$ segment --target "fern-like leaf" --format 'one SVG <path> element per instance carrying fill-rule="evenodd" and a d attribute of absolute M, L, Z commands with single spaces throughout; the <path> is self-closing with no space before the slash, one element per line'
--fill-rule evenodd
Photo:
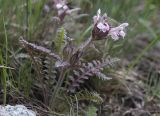
<path fill-rule="evenodd" d="M 78 65 L 82 65 L 80 66 L 82 67 L 77 70 L 73 71 L 73 73 L 74 75 L 69 77 L 70 79 L 69 87 L 69 91 L 73 93 L 75 92 L 76 88 L 79 88 L 81 84 L 85 83 L 85 80 L 88 80 L 90 77 L 95 76 L 96 76 L 103 80 L 107 80 L 112 79 L 108 77 L 104 74 L 102 72 L 105 67 L 107 67 L 114 66 L 112 65 L 120 59 L 114 58 L 111 59 L 107 59 L 97 60 L 93 60 L 92 62 L 86 63 L 81 63 Z"/>
<path fill-rule="evenodd" d="M 56 79 L 57 73 L 55 65 L 54 67 L 54 62 L 51 58 L 47 57 L 45 58 L 43 58 L 41 62 L 42 62 L 41 66 L 42 64 L 41 68 L 42 66 L 41 70 L 43 71 L 41 71 L 45 79 L 45 82 L 47 85 L 48 86 L 51 88 L 53 88 L 53 87 L 56 83 Z"/>
<path fill-rule="evenodd" d="M 85 101 L 86 100 L 86 101 L 91 101 L 95 103 L 100 104 L 103 103 L 104 100 L 100 96 L 97 92 L 90 92 L 86 90 L 77 93 L 74 95 L 76 96 L 78 101 Z M 73 98 L 75 98 L 73 97 Z M 74 99 L 73 100 L 74 100 Z"/>
<path fill-rule="evenodd" d="M 22 38 L 21 37 L 20 42 L 28 51 L 33 53 L 34 51 L 35 54 L 39 54 L 51 57 L 57 60 L 61 60 L 61 59 L 58 55 L 54 53 L 50 50 L 44 47 L 36 45 L 32 43 L 27 42 L 27 41 Z"/>
<path fill-rule="evenodd" d="M 55 42 L 56 49 L 57 53 L 61 53 L 60 52 L 64 44 L 64 41 L 66 37 L 66 32 L 64 28 L 62 26 L 59 30 L 58 28 L 57 35 Z"/>

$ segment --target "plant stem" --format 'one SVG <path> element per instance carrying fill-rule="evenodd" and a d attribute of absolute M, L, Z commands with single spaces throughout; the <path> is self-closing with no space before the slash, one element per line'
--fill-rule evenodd
<path fill-rule="evenodd" d="M 87 48 L 92 41 L 93 39 L 91 35 L 87 40 L 87 41 L 82 44 L 80 44 L 82 45 L 78 48 L 81 49 L 82 51 Z"/>
<path fill-rule="evenodd" d="M 30 41 L 31 37 L 31 23 L 30 25 L 31 22 L 30 21 L 31 11 L 32 13 L 31 8 L 32 7 L 31 4 L 32 6 L 31 0 L 26 0 L 26 28 L 27 26 L 26 35 L 27 39 L 29 39 Z"/>
<path fill-rule="evenodd" d="M 6 69 L 3 69 L 3 84 L 4 94 L 3 98 L 4 96 L 3 101 L 4 106 L 6 103 L 7 89 L 7 74 Z M 4 19 L 4 16 L 3 18 L 3 23 L 5 35 L 5 50 L 6 48 L 5 55 L 6 59 L 5 60 L 5 64 L 7 67 L 8 63 L 8 39 L 7 34 L 6 27 Z M 1 55 L 1 61 L 3 65 L 3 59 Z M 2 51 L 0 54 L 2 55 Z"/>
<path fill-rule="evenodd" d="M 6 48 L 5 55 L 6 56 L 5 63 L 7 67 L 8 64 L 8 39 L 7 34 L 6 27 L 4 19 L 4 16 L 3 19 L 3 23 L 5 35 L 5 50 Z"/>
<path fill-rule="evenodd" d="M 60 74 L 58 82 L 51 97 L 50 104 L 51 109 L 54 110 L 55 101 L 61 86 L 63 82 L 65 77 L 65 72 L 66 74 L 67 70 L 66 68 L 62 68 L 62 70 Z M 82 51 L 87 48 L 92 41 L 92 36 L 88 38 L 87 41 L 82 44 L 80 44 L 82 45 L 78 48 Z"/>
<path fill-rule="evenodd" d="M 52 110 L 54 110 L 55 101 L 58 94 L 61 86 L 64 80 L 66 71 L 67 71 L 66 68 L 63 68 L 60 74 L 59 78 L 58 83 L 57 83 L 53 93 L 51 97 L 50 104 L 51 111 Z"/>
<path fill-rule="evenodd" d="M 2 71 L 2 79 L 3 91 L 4 91 L 3 94 L 3 105 L 7 104 L 6 103 L 7 89 L 7 84 L 5 83 L 7 83 L 6 79 L 7 77 L 7 73 L 5 68 L 3 66 Z M 3 61 L 2 52 L 0 48 L 0 64 L 4 65 L 3 64 Z"/>

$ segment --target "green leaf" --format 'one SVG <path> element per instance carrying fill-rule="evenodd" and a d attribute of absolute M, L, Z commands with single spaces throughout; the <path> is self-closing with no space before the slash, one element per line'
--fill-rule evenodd
<path fill-rule="evenodd" d="M 65 35 L 66 33 L 64 28 L 63 27 L 59 29 L 57 33 L 57 36 L 55 42 L 56 50 L 59 54 L 64 44 Z"/>
<path fill-rule="evenodd" d="M 97 110 L 98 109 L 94 106 L 90 106 L 88 107 L 87 116 L 97 116 L 96 112 Z"/>
<path fill-rule="evenodd" d="M 97 92 L 90 92 L 86 90 L 76 93 L 77 99 L 78 101 L 83 100 L 91 101 L 97 104 L 99 104 L 103 103 L 103 100 Z M 74 98 L 73 101 L 76 101 Z"/>

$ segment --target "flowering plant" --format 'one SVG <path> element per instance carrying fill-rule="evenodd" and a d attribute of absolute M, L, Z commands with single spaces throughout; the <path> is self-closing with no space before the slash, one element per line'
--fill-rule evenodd
<path fill-rule="evenodd" d="M 106 37 L 106 36 L 110 35 L 113 40 L 117 40 L 121 37 L 124 38 L 126 34 L 124 31 L 125 27 L 129 26 L 128 25 L 128 23 L 123 23 L 117 27 L 113 27 L 108 23 L 108 19 L 107 14 L 103 14 L 105 15 L 101 16 L 101 11 L 100 8 L 97 12 L 97 15 L 93 17 L 94 27 L 93 31 L 92 32 L 93 37 L 96 38 L 96 37 L 101 38 L 101 39 Z"/>
<path fill-rule="evenodd" d="M 100 8 L 97 12 L 97 15 L 93 17 L 93 25 L 92 32 L 89 38 L 84 42 L 79 45 L 81 46 L 75 46 L 73 42 L 75 40 L 68 37 L 66 32 L 64 28 L 58 29 L 57 35 L 59 35 L 55 41 L 55 47 L 56 47 L 54 51 L 41 46 L 40 46 L 30 43 L 23 39 L 21 39 L 21 43 L 31 55 L 31 57 L 34 61 L 34 57 L 32 57 L 34 52 L 39 52 L 41 55 L 52 58 L 47 62 L 53 62 L 54 64 L 54 69 L 58 70 L 59 75 L 57 80 L 55 79 L 56 86 L 55 87 L 51 89 L 51 93 L 46 94 L 45 91 L 47 91 L 45 87 L 44 93 L 44 97 L 48 96 L 50 99 L 50 101 L 46 100 L 46 102 L 50 103 L 50 108 L 54 110 L 56 105 L 55 106 L 57 96 L 62 87 L 63 83 L 66 83 L 65 89 L 66 89 L 65 93 L 69 94 L 74 94 L 81 89 L 81 85 L 83 85 L 89 78 L 94 76 L 98 77 L 103 80 L 109 80 L 112 78 L 105 76 L 107 75 L 102 72 L 105 67 L 111 66 L 114 62 L 118 61 L 117 57 L 112 59 L 108 58 L 95 59 L 91 61 L 83 60 L 85 59 L 85 55 L 88 47 L 93 41 L 105 39 L 109 36 L 114 40 L 119 40 L 120 37 L 124 38 L 126 34 L 124 30 L 128 25 L 128 23 L 123 23 L 120 25 L 116 27 L 111 27 L 113 26 L 109 23 L 108 18 L 106 14 L 102 15 L 101 16 L 101 12 Z M 63 22 L 66 15 L 70 15 L 74 9 L 70 9 L 67 4 L 66 0 L 54 0 L 54 5 L 57 11 L 57 13 L 58 17 L 62 23 L 60 24 L 63 25 Z M 40 71 L 40 69 L 38 69 L 39 75 L 44 71 Z M 46 65 L 48 66 L 50 64 L 49 63 Z M 47 72 L 46 69 L 44 72 Z M 64 77 L 68 77 L 67 79 Z M 50 70 L 52 69 L 47 69 Z M 50 72 L 52 71 L 47 71 Z"/>

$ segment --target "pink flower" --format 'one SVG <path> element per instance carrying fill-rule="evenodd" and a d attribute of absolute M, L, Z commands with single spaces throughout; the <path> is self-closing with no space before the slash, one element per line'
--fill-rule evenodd
<path fill-rule="evenodd" d="M 66 15 L 69 15 L 73 12 L 78 11 L 81 9 L 79 8 L 70 9 L 67 4 L 67 0 L 54 0 L 54 4 L 56 4 L 54 6 L 58 13 L 58 16 L 60 19 L 62 21 Z"/>
<path fill-rule="evenodd" d="M 113 40 L 117 40 L 121 37 L 123 37 L 124 38 L 126 34 L 124 31 L 125 27 L 129 26 L 128 25 L 128 23 L 124 23 L 120 25 L 117 27 L 112 28 L 108 22 L 107 19 L 108 19 L 107 14 L 103 14 L 105 15 L 101 16 L 101 12 L 100 8 L 97 12 L 97 15 L 93 17 L 94 27 L 92 33 L 93 37 L 97 39 L 97 37 L 100 39 L 102 39 L 109 35 L 110 35 Z"/>
<path fill-rule="evenodd" d="M 108 35 L 110 35 L 111 36 L 113 40 L 117 40 L 121 37 L 124 38 L 126 34 L 124 31 L 125 27 L 126 27 L 130 24 L 126 23 L 123 23 L 117 27 L 113 28 L 110 29 L 112 30 L 110 30 Z"/>
<path fill-rule="evenodd" d="M 54 5 L 55 3 L 54 7 L 57 9 L 58 15 L 61 20 L 62 21 L 67 13 L 67 12 L 69 9 L 69 7 L 67 5 L 67 1 L 65 0 L 54 0 Z"/>
<path fill-rule="evenodd" d="M 94 24 L 95 24 L 100 20 L 101 16 L 101 11 L 100 8 L 97 12 L 97 15 L 93 17 Z"/>
<path fill-rule="evenodd" d="M 107 16 L 105 13 L 102 17 L 101 15 L 101 11 L 100 8 L 97 12 L 97 15 L 93 17 L 94 24 L 94 28 L 92 32 L 94 38 L 95 37 L 104 38 L 107 34 L 108 36 L 108 33 L 110 29 L 110 27 L 108 23 L 107 22 Z"/>

